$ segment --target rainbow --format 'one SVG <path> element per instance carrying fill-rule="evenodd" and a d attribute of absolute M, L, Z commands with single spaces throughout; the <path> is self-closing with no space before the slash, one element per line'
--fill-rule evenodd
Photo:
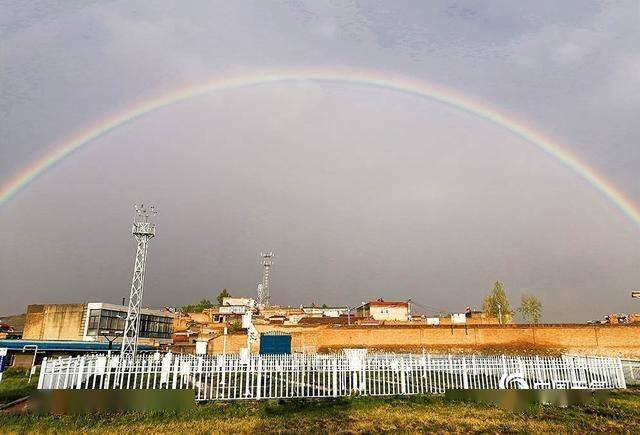
<path fill-rule="evenodd" d="M 0 207 L 37 178 L 73 152 L 115 129 L 159 109 L 213 92 L 262 85 L 281 83 L 312 82 L 346 84 L 381 88 L 439 102 L 476 116 L 503 128 L 534 145 L 576 172 L 600 192 L 640 228 L 640 210 L 617 187 L 578 158 L 575 154 L 510 116 L 485 104 L 481 104 L 454 91 L 403 76 L 371 71 L 347 69 L 333 69 L 325 71 L 316 69 L 307 71 L 303 70 L 267 72 L 244 75 L 220 76 L 201 84 L 185 87 L 139 102 L 128 108 L 99 121 L 76 133 L 54 146 L 41 158 L 31 163 L 0 187 Z"/>

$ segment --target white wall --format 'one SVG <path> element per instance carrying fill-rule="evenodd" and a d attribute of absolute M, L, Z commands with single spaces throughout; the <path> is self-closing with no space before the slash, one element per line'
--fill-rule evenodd
<path fill-rule="evenodd" d="M 376 320 L 387 320 L 406 321 L 408 317 L 408 308 L 405 306 L 400 307 L 396 306 L 370 306 L 370 312 L 371 316 Z"/>

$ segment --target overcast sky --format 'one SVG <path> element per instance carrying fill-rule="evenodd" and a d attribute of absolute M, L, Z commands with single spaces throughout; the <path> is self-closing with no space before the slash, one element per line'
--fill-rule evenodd
<path fill-rule="evenodd" d="M 213 93 L 156 111 L 99 138 L 55 166 L 0 208 L 0 314 L 20 313 L 31 303 L 118 302 L 129 293 L 135 246 L 130 230 L 134 202 L 154 203 L 159 210 L 157 235 L 150 248 L 144 303 L 151 306 L 178 306 L 215 296 L 225 286 L 234 295 L 253 295 L 261 273 L 258 254 L 265 249 L 276 251 L 271 301 L 281 304 L 355 304 L 375 298 L 415 300 L 425 313 L 478 308 L 496 278 L 504 282 L 514 309 L 523 293 L 537 295 L 544 304 L 544 321 L 584 321 L 613 312 L 640 311 L 629 292 L 640 286 L 640 229 L 575 172 L 504 129 L 442 104 L 383 89 L 302 81 L 292 84 L 264 85 Z M 640 203 L 640 3 L 636 1 L 593 2 L 585 1 L 295 1 L 145 1 L 48 2 L 6 0 L 0 3 L 0 185 L 66 138 L 139 101 L 219 76 L 253 74 L 274 70 L 360 68 L 441 85 L 521 119 L 538 132 L 556 139 L 625 192 L 636 203 Z"/>

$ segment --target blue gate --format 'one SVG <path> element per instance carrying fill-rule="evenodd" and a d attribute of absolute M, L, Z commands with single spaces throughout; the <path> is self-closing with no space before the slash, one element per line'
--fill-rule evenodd
<path fill-rule="evenodd" d="M 260 354 L 291 354 L 291 336 L 283 332 L 275 331 L 273 332 L 262 333 L 260 337 Z"/>

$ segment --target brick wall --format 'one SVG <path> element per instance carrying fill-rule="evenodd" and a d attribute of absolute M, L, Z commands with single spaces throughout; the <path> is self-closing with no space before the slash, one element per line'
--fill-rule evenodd
<path fill-rule="evenodd" d="M 449 326 L 360 326 L 317 326 L 313 327 L 260 325 L 256 328 L 261 332 L 278 330 L 292 334 L 292 347 L 293 351 L 321 352 L 334 351 L 342 348 L 359 347 L 393 351 L 419 351 L 423 349 L 432 352 L 478 351 L 528 353 L 570 353 L 617 356 L 631 358 L 640 358 L 640 325 L 599 325 L 558 325 L 506 325 L 502 326 L 492 325 L 457 326 L 453 328 Z M 240 347 L 246 346 L 246 335 L 242 334 L 228 335 L 227 352 L 237 352 Z M 222 336 L 210 341 L 209 352 L 219 354 L 222 350 Z M 257 343 L 251 351 L 258 351 Z"/>
<path fill-rule="evenodd" d="M 226 336 L 227 341 L 226 345 L 227 353 L 238 353 L 240 348 L 247 346 L 247 335 L 243 333 L 231 333 Z M 207 352 L 211 354 L 218 354 L 223 352 L 224 346 L 224 335 L 220 335 L 210 340 L 207 347 Z M 252 347 L 252 352 L 257 352 L 260 350 L 256 342 Z"/>

